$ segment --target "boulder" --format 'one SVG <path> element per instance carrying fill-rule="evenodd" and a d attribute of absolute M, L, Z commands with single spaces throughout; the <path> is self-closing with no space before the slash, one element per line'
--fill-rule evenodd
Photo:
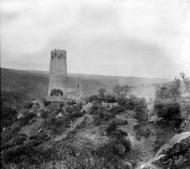
<path fill-rule="evenodd" d="M 158 151 L 156 155 L 152 161 L 152 164 L 154 164 L 165 169 L 166 168 L 171 168 L 190 169 L 188 168 L 190 165 L 190 132 L 182 132 L 184 133 L 177 134 L 168 141 L 168 143 L 164 144 Z"/>

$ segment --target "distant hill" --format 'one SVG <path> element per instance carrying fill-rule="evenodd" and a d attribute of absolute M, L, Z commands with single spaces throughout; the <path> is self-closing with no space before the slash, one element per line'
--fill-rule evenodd
<path fill-rule="evenodd" d="M 29 71 L 17 70 L 13 69 L 1 68 L 1 97 L 3 102 L 10 105 L 20 106 L 20 104 L 32 99 L 37 98 L 41 98 L 46 96 L 48 88 L 48 72 L 42 71 Z M 130 94 L 136 94 L 140 96 L 147 95 L 149 89 L 149 94 L 153 94 L 154 88 L 159 84 L 165 83 L 169 79 L 153 78 L 129 77 L 107 76 L 96 75 L 76 74 L 69 74 L 69 79 L 68 81 L 69 85 L 79 82 L 81 84 L 82 90 L 84 96 L 91 95 L 97 93 L 98 89 L 103 87 L 109 92 L 111 92 L 113 87 L 117 84 L 126 84 L 133 87 Z"/>

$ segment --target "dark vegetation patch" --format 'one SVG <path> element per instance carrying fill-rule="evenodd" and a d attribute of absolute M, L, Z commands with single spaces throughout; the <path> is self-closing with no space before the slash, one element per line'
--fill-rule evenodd
<path fill-rule="evenodd" d="M 17 110 L 14 108 L 9 106 L 3 105 L 2 101 L 1 104 L 1 132 L 4 127 L 5 127 L 5 128 L 12 125 L 15 121 L 17 116 Z"/>
<path fill-rule="evenodd" d="M 182 121 L 181 112 L 181 107 L 179 102 L 175 100 L 171 100 L 171 99 L 169 100 L 156 100 L 154 105 L 154 109 L 158 116 L 159 117 L 163 118 L 167 123 L 173 121 L 175 123 L 175 127 L 178 128 L 179 128 Z"/>
<path fill-rule="evenodd" d="M 180 99 L 181 95 L 180 88 L 180 83 L 179 79 L 176 79 L 170 83 L 166 85 L 161 86 L 157 91 L 156 94 L 156 98 L 154 102 L 154 110 L 157 115 L 160 119 L 161 120 L 156 123 L 161 126 L 174 125 L 175 128 L 179 129 L 182 122 L 183 121 L 182 116 L 182 105 Z"/>

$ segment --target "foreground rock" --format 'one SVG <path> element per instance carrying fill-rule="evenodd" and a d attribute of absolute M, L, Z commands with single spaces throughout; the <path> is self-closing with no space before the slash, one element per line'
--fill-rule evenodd
<path fill-rule="evenodd" d="M 190 132 L 182 132 L 184 133 L 177 134 L 168 141 L 168 143 L 164 144 L 159 150 L 154 158 L 151 162 L 149 162 L 141 167 L 144 169 L 151 169 L 155 168 L 168 169 L 189 169 L 190 167 Z"/>

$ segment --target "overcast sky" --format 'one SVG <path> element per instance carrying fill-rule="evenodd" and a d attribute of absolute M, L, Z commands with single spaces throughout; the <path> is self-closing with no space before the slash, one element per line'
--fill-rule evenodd
<path fill-rule="evenodd" d="M 190 0 L 1 0 L 1 67 L 6 67 L 18 69 L 49 70 L 50 52 L 53 48 L 67 49 L 68 72 L 73 73 L 101 74 L 108 75 L 136 76 L 157 77 L 173 77 L 182 71 L 190 75 Z"/>

